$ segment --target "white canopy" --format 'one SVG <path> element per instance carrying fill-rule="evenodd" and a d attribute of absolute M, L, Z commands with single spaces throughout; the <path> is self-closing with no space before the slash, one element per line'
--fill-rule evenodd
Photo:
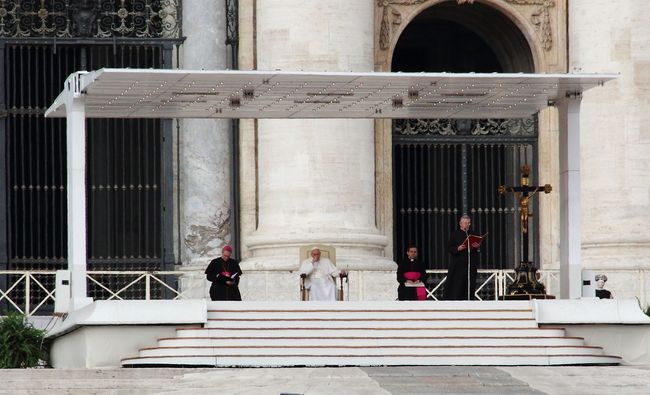
<path fill-rule="evenodd" d="M 342 72 L 246 71 L 203 71 L 136 69 L 101 69 L 93 72 L 78 72 L 69 77 L 62 92 L 46 113 L 46 117 L 66 117 L 65 104 L 68 95 L 83 94 L 85 104 L 85 116 L 91 118 L 391 118 L 518 118 L 530 116 L 566 95 L 577 94 L 615 78 L 613 74 L 485 74 Z"/>
<path fill-rule="evenodd" d="M 210 71 L 111 69 L 102 69 L 91 72 L 75 72 L 67 78 L 62 92 L 46 112 L 47 117 L 66 117 L 68 203 L 68 265 L 71 271 L 72 306 L 76 309 L 90 303 L 86 290 L 86 118 L 381 118 L 516 118 L 527 117 L 550 105 L 556 105 L 559 117 L 560 225 L 560 293 L 562 298 L 577 298 L 581 292 L 580 179 L 580 106 L 582 92 L 618 77 L 612 74 L 462 74 L 428 73 Z"/>

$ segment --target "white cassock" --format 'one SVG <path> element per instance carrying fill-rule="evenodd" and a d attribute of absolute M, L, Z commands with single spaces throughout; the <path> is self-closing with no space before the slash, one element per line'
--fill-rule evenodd
<path fill-rule="evenodd" d="M 336 292 L 335 277 L 339 276 L 339 272 L 329 259 L 325 258 L 321 258 L 316 262 L 312 262 L 312 257 L 302 262 L 299 271 L 300 274 L 306 274 L 305 284 L 305 288 L 309 290 L 309 299 L 312 301 L 336 301 Z"/>

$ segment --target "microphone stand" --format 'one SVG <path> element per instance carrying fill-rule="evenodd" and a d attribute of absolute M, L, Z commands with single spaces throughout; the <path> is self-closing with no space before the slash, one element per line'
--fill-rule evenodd
<path fill-rule="evenodd" d="M 465 230 L 467 245 L 467 299 L 469 302 L 470 298 L 470 268 L 471 262 L 470 251 L 471 247 L 468 232 L 468 230 Z"/>

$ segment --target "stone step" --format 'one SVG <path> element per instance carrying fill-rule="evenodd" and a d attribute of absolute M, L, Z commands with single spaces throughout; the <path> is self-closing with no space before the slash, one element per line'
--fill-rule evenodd
<path fill-rule="evenodd" d="M 383 328 L 379 327 L 370 328 L 365 327 L 318 327 L 301 328 L 276 328 L 269 330 L 263 327 L 185 328 L 177 328 L 178 337 L 248 337 L 252 336 L 261 337 L 304 337 L 312 336 L 329 337 L 352 336 L 388 337 L 403 336 L 415 338 L 436 336 L 441 337 L 447 336 L 476 337 L 494 336 L 507 337 L 511 336 L 564 337 L 565 331 L 561 328 L 522 328 L 496 327 L 492 328 L 480 327 L 471 328 L 467 327 L 447 327 L 443 328 L 431 327 L 424 327 L 420 328 L 408 327 Z"/>
<path fill-rule="evenodd" d="M 207 301 L 207 311 L 251 311 L 255 312 L 272 311 L 314 311 L 318 312 L 339 311 L 359 311 L 364 312 L 373 311 L 377 312 L 386 311 L 406 312 L 413 311 L 417 312 L 428 311 L 484 311 L 531 310 L 531 303 L 527 301 L 410 301 L 367 301 L 357 302 L 353 301 L 339 302 L 311 302 L 277 301 L 269 302 L 259 301 L 251 302 L 243 301 L 239 302 L 223 301 Z"/>
<path fill-rule="evenodd" d="M 437 310 L 379 310 L 327 310 L 323 311 L 311 310 L 261 310 L 209 310 L 207 316 L 208 320 L 220 320 L 245 318 L 268 319 L 282 318 L 287 319 L 307 319 L 311 318 L 330 319 L 352 319 L 367 316 L 376 319 L 471 319 L 475 318 L 508 319 L 533 319 L 533 313 L 531 309 L 515 310 Z"/>
<path fill-rule="evenodd" d="M 187 347 L 223 345 L 247 347 L 248 346 L 262 346 L 270 344 L 309 345 L 316 346 L 327 346 L 351 344 L 361 346 L 390 346 L 401 347 L 471 345 L 478 346 L 499 346 L 503 345 L 524 346 L 580 346 L 584 345 L 584 339 L 576 337 L 499 337 L 495 336 L 487 337 L 463 337 L 459 336 L 435 337 L 364 337 L 362 333 L 358 336 L 340 337 L 321 337 L 317 336 L 303 337 L 281 337 L 277 336 L 269 337 L 256 336 L 252 337 L 208 337 L 186 338 L 171 338 L 159 339 L 158 347 Z"/>
<path fill-rule="evenodd" d="M 325 346 L 321 347 L 280 345 L 274 346 L 261 346 L 249 347 L 233 346 L 181 347 L 161 348 L 163 347 L 141 349 L 138 357 L 175 356 L 184 356 L 189 355 L 222 357 L 229 356 L 270 355 L 274 356 L 299 355 L 319 357 L 320 356 L 340 356 L 344 357 L 357 356 L 376 356 L 380 357 L 389 356 L 414 355 L 420 356 L 431 355 L 511 355 L 602 355 L 602 348 L 582 346 L 557 346 L 553 347 L 543 346 L 515 346 L 511 345 L 497 346 L 436 346 L 402 347 L 354 346 Z"/>
<path fill-rule="evenodd" d="M 136 358 L 129 358 L 122 361 L 123 366 L 207 366 L 224 367 L 245 366 L 256 367 L 289 366 L 381 366 L 414 365 L 499 365 L 507 366 L 532 365 L 546 366 L 551 365 L 575 365 L 620 364 L 621 358 L 604 355 L 521 355 L 514 354 L 494 356 L 465 354 L 461 355 L 414 355 L 410 354 L 399 356 L 316 356 L 279 356 L 260 354 L 260 355 L 215 357 L 211 356 L 183 356 Z"/>
<path fill-rule="evenodd" d="M 537 328 L 537 322 L 532 318 L 507 319 L 499 318 L 470 318 L 464 319 L 442 318 L 412 318 L 408 319 L 394 318 L 378 318 L 361 317 L 357 318 L 274 318 L 262 319 L 252 318 L 220 319 L 211 319 L 206 323 L 205 328 L 255 328 L 260 329 L 293 328 L 345 328 L 352 327 L 369 329 L 379 327 L 386 329 L 407 327 L 411 329 L 426 328 L 471 328 L 475 327 L 490 328 Z"/>

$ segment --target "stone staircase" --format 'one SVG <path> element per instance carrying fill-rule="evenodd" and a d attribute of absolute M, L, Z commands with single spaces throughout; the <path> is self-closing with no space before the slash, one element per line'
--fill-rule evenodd
<path fill-rule="evenodd" d="M 592 365 L 621 363 L 619 357 L 604 355 L 601 347 L 585 346 L 583 338 L 567 337 L 563 328 L 539 328 L 528 301 L 472 302 L 208 302 L 208 322 L 202 327 L 177 329 L 177 337 L 159 339 L 157 347 L 139 350 L 138 356 L 121 360 L 124 367 L 149 366 L 347 366 L 410 365 Z"/>

